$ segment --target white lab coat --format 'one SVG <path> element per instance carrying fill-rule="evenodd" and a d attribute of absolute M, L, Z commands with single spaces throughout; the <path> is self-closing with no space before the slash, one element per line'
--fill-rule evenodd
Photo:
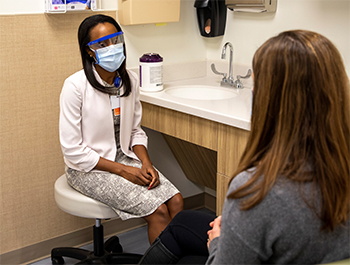
<path fill-rule="evenodd" d="M 114 161 L 117 152 L 115 139 L 113 117 L 109 95 L 101 92 L 92 87 L 88 81 L 83 70 L 82 70 L 65 79 L 60 98 L 60 111 L 59 130 L 61 146 L 65 162 L 67 166 L 76 170 L 87 172 L 91 171 L 96 165 L 101 157 Z M 147 137 L 144 131 L 140 128 L 142 113 L 142 108 L 139 98 L 139 89 L 137 75 L 128 70 L 131 82 L 131 94 L 127 97 L 120 97 L 121 118 L 120 119 L 120 142 L 123 153 L 130 157 L 138 159 L 132 150 L 133 145 L 143 145 L 147 148 Z M 102 84 L 102 80 L 94 69 L 97 80 Z M 121 92 L 123 95 L 123 86 Z"/>

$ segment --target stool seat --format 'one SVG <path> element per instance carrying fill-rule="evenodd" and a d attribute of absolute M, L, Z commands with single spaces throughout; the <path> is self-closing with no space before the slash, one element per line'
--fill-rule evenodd
<path fill-rule="evenodd" d="M 138 264 L 142 256 L 143 255 L 128 253 L 123 253 L 123 249 L 117 236 L 113 236 L 104 242 L 103 226 L 101 223 L 101 219 L 110 219 L 118 216 L 110 207 L 102 203 L 84 195 L 69 186 L 65 175 L 61 175 L 56 181 L 54 187 L 54 194 L 56 203 L 60 209 L 72 215 L 87 218 L 95 219 L 95 224 L 93 227 L 93 241 L 94 251 L 89 251 L 84 249 L 69 247 L 65 247 L 53 248 L 51 252 L 51 258 L 52 264 L 65 264 L 63 257 L 70 257 L 81 261 L 75 264 Z"/>
<path fill-rule="evenodd" d="M 56 203 L 60 209 L 72 215 L 86 218 L 99 219 L 108 219 L 118 217 L 118 216 L 109 206 L 84 195 L 72 188 L 67 182 L 66 176 L 62 175 L 56 180 L 54 188 L 55 199 Z"/>

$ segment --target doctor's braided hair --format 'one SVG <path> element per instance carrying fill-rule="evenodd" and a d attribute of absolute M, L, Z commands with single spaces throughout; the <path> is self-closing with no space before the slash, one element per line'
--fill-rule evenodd
<path fill-rule="evenodd" d="M 86 76 L 90 84 L 96 89 L 104 93 L 112 94 L 116 93 L 114 88 L 106 87 L 99 83 L 96 78 L 93 71 L 93 67 L 94 59 L 88 54 L 87 49 L 88 49 L 87 44 L 91 41 L 90 36 L 90 32 L 93 28 L 99 24 L 104 23 L 109 23 L 115 26 L 118 32 L 123 30 L 121 28 L 115 20 L 115 19 L 109 16 L 98 14 L 85 18 L 83 22 L 80 25 L 78 31 L 78 38 L 81 55 L 83 67 Z M 126 69 L 126 59 L 125 59 L 117 71 L 121 79 L 121 83 L 124 87 L 124 92 L 122 96 L 128 96 L 131 92 L 131 83 L 129 75 Z M 124 54 L 126 58 L 125 45 L 123 44 L 124 48 Z"/>

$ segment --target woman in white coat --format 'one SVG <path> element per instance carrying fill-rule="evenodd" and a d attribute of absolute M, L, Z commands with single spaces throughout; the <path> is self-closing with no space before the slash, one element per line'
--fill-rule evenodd
<path fill-rule="evenodd" d="M 83 65 L 83 69 L 66 79 L 60 97 L 60 141 L 66 167 L 67 182 L 75 189 L 88 196 L 104 203 L 112 207 L 122 220 L 139 217 L 143 217 L 148 222 L 148 236 L 151 243 L 167 225 L 174 216 L 183 209 L 183 199 L 176 187 L 154 168 L 147 152 L 147 136 L 140 126 L 141 122 L 142 110 L 139 98 L 139 88 L 136 74 L 126 70 L 125 59 L 125 47 L 123 33 L 120 27 L 112 17 L 101 15 L 95 15 L 85 19 L 81 24 L 78 31 L 78 37 Z"/>

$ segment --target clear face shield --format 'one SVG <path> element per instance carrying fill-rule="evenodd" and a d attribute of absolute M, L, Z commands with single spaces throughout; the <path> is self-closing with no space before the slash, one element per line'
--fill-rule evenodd
<path fill-rule="evenodd" d="M 120 31 L 100 38 L 92 41 L 87 44 L 89 48 L 93 51 L 95 51 L 99 49 L 107 47 L 111 45 L 119 44 L 123 44 L 124 42 L 123 32 L 121 31 Z"/>

